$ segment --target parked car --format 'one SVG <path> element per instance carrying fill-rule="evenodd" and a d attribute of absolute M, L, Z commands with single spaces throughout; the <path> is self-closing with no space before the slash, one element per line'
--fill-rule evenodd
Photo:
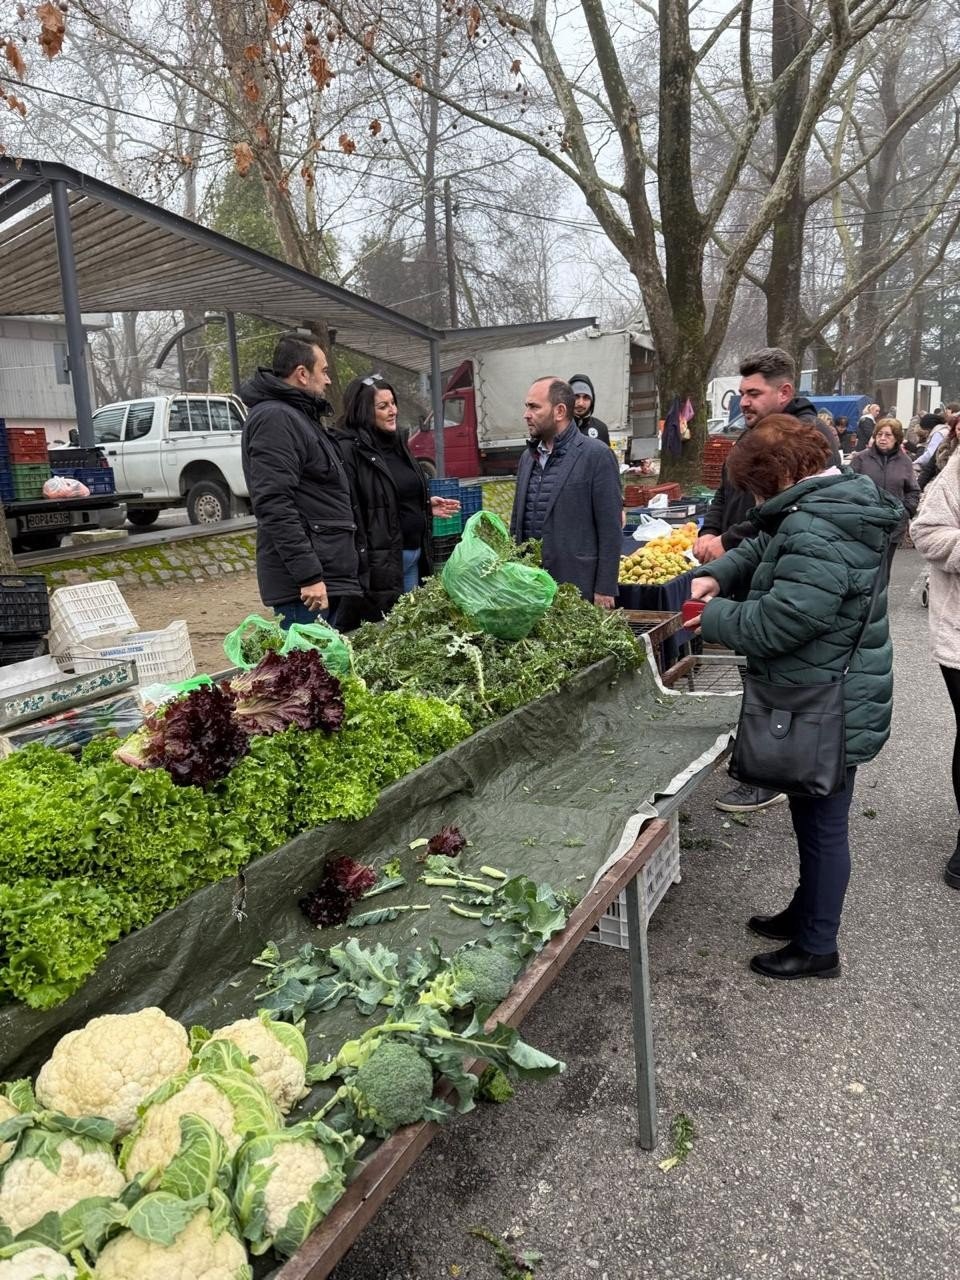
<path fill-rule="evenodd" d="M 127 518 L 138 527 L 154 523 L 162 509 L 185 506 L 192 524 L 211 524 L 249 510 L 249 498 L 241 467 L 241 435 L 245 413 L 243 403 L 231 395 L 180 394 L 111 403 L 98 408 L 93 416 L 94 437 L 114 469 L 118 490 L 143 494 L 128 504 Z"/>

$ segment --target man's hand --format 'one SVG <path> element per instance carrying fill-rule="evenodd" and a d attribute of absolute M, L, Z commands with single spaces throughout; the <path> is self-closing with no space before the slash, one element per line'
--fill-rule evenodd
<path fill-rule="evenodd" d="M 700 536 L 695 542 L 693 551 L 696 558 L 702 565 L 722 556 L 725 552 L 720 535 L 705 534 Z"/>
<path fill-rule="evenodd" d="M 615 607 L 615 600 L 613 596 L 598 594 L 594 594 L 594 604 L 599 608 L 611 610 Z"/>
<path fill-rule="evenodd" d="M 301 587 L 300 595 L 303 602 L 308 608 L 315 612 L 320 612 L 329 608 L 327 589 L 323 581 Z"/>
<path fill-rule="evenodd" d="M 691 579 L 691 599 L 707 601 L 717 597 L 719 590 L 719 586 L 715 578 L 707 576 L 699 576 Z"/>
<path fill-rule="evenodd" d="M 461 509 L 461 505 L 458 500 L 434 496 L 430 500 L 432 514 L 438 518 L 448 518 L 459 513 Z"/>

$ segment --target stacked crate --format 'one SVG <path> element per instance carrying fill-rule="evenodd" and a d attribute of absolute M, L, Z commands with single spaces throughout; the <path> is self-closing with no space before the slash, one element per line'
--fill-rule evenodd
<path fill-rule="evenodd" d="M 708 439 L 704 447 L 701 477 L 704 486 L 715 488 L 719 486 L 721 479 L 723 465 L 727 456 L 734 445 L 735 441 L 731 439 L 713 436 Z"/>
<path fill-rule="evenodd" d="M 460 537 L 462 530 L 462 514 L 444 518 L 433 517 L 432 524 L 434 565 L 439 567 L 449 558 Z M 434 479 L 429 482 L 430 496 L 460 500 L 460 482 L 455 479 Z"/>
<path fill-rule="evenodd" d="M 20 501 L 31 500 L 42 497 L 43 484 L 51 477 L 48 443 L 43 428 L 6 428 L 6 436 L 11 484 L 14 499 Z"/>
<path fill-rule="evenodd" d="M 644 486 L 633 483 L 626 484 L 624 491 L 624 505 L 629 508 L 648 506 L 652 498 L 660 494 L 665 494 L 669 502 L 680 502 L 682 494 L 681 486 L 677 483 L 670 483 Z"/>
<path fill-rule="evenodd" d="M 41 575 L 6 574 L 0 577 L 0 667 L 42 656 L 47 650 L 45 637 L 50 625 L 50 608 L 45 578 Z"/>
<path fill-rule="evenodd" d="M 9 448 L 5 420 L 0 417 L 0 503 L 6 503 L 13 500 L 13 492 L 12 477 L 10 471 Z"/>
<path fill-rule="evenodd" d="M 55 465 L 52 468 L 52 475 L 76 479 L 84 484 L 91 494 L 100 495 L 106 495 L 115 493 L 115 482 L 113 469 L 107 466 L 99 467 L 90 467 Z"/>

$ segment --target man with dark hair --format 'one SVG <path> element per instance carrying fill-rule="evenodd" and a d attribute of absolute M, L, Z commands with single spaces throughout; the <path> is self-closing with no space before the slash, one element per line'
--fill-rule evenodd
<path fill-rule="evenodd" d="M 340 597 L 361 595 L 359 579 L 360 547 L 349 482 L 339 452 L 321 420 L 334 412 L 324 396 L 330 382 L 326 353 L 314 339 L 293 333 L 282 335 L 275 346 L 272 369 L 260 368 L 240 392 L 249 409 L 242 434 L 242 462 L 253 512 L 257 519 L 257 573 L 261 600 L 279 614 L 284 626 L 333 617 Z"/>
<path fill-rule="evenodd" d="M 819 420 L 816 408 L 809 399 L 795 395 L 796 364 L 787 352 L 779 348 L 764 348 L 746 357 L 740 364 L 740 406 L 747 432 L 772 413 L 789 415 L 819 430 L 830 447 L 830 466 L 841 466 L 838 438 L 833 426 Z M 705 517 L 693 552 L 703 565 L 720 557 L 760 531 L 747 514 L 758 505 L 752 493 L 737 488 L 730 482 L 724 465 L 720 483 Z M 716 806 L 724 811 L 739 812 L 765 808 L 785 800 L 784 794 L 738 785 L 717 800 Z"/>
<path fill-rule="evenodd" d="M 605 609 L 614 607 L 620 559 L 622 498 L 618 467 L 612 451 L 597 439 L 581 434 L 574 421 L 574 393 L 568 383 L 550 376 L 534 382 L 526 397 L 524 419 L 530 438 L 519 465 L 510 531 L 517 540 L 542 539 L 543 567 L 558 581 L 575 584 L 584 598 Z"/>
<path fill-rule="evenodd" d="M 606 445 L 610 444 L 609 430 L 606 423 L 595 416 L 595 391 L 591 380 L 586 374 L 577 374 L 570 378 L 569 383 L 574 395 L 574 421 L 582 434 L 602 441 Z"/>

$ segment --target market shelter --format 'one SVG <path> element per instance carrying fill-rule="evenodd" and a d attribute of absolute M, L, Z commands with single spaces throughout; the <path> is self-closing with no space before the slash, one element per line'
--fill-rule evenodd
<path fill-rule="evenodd" d="M 224 312 L 234 391 L 240 384 L 234 316 L 241 313 L 293 326 L 324 323 L 339 345 L 414 371 L 430 372 L 435 420 L 442 421 L 441 372 L 485 350 L 544 342 L 596 323 L 590 316 L 532 324 L 445 330 L 430 326 L 256 250 L 65 165 L 32 159 L 0 157 L 0 315 L 65 314 L 70 368 L 81 444 L 92 445 L 92 404 L 85 363 L 82 312 L 217 310 Z"/>

